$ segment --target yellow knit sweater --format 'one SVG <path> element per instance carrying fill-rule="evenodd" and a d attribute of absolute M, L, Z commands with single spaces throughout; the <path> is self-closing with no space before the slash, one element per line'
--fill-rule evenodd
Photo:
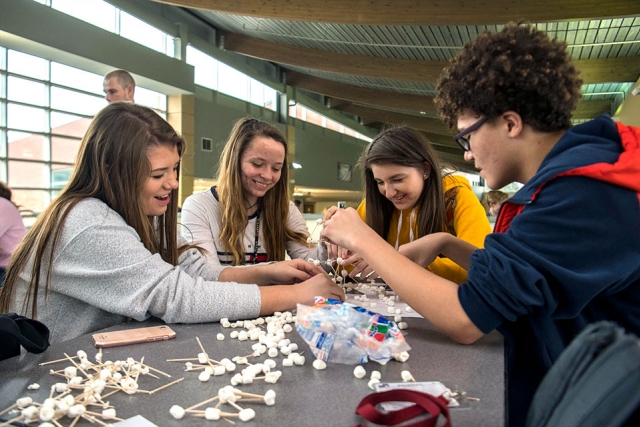
<path fill-rule="evenodd" d="M 460 187 L 456 195 L 453 222 L 455 233 L 457 237 L 483 249 L 485 236 L 491 233 L 491 228 L 485 210 L 478 199 L 472 191 L 468 180 L 460 176 L 447 176 L 443 178 L 444 192 L 454 187 Z M 395 246 L 396 239 L 400 245 L 410 243 L 410 209 L 400 211 L 396 209 L 391 219 L 391 225 L 386 239 L 388 243 Z M 467 271 L 449 259 L 440 257 L 427 267 L 432 272 L 455 283 L 460 284 L 466 281 Z M 366 220 L 366 200 L 363 200 L 357 209 L 362 219 Z M 415 239 L 419 238 L 416 222 L 414 217 L 413 230 Z M 397 225 L 400 213 L 403 215 L 399 238 Z"/>

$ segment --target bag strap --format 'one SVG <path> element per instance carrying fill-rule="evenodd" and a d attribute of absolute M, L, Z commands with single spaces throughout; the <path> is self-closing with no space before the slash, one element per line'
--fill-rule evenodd
<path fill-rule="evenodd" d="M 443 415 L 446 421 L 441 427 L 451 427 L 448 405 L 446 401 L 443 397 L 437 397 L 424 393 L 412 390 L 399 389 L 382 392 L 373 393 L 363 398 L 356 409 L 356 413 L 366 420 L 379 425 L 393 426 L 407 421 L 427 413 L 431 416 L 426 419 L 422 419 L 410 424 L 406 424 L 406 427 L 435 427 L 438 421 L 439 415 Z M 397 401 L 414 403 L 413 405 L 394 411 L 383 413 L 377 407 L 378 404 L 385 402 L 394 402 Z"/>

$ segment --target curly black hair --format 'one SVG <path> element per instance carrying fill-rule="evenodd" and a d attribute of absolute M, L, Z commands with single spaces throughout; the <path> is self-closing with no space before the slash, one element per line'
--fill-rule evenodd
<path fill-rule="evenodd" d="M 565 42 L 550 39 L 546 32 L 540 31 L 529 24 L 518 24 L 510 22 L 499 32 L 484 32 L 473 41 L 466 44 L 461 53 L 454 57 L 439 79 L 437 87 L 438 94 L 435 101 L 441 117 L 451 129 L 455 126 L 458 116 L 467 110 L 485 117 L 495 117 L 509 110 L 517 112 L 527 124 L 540 131 L 549 132 L 570 129 L 572 113 L 581 97 L 580 90 L 582 82 L 567 50 Z"/>

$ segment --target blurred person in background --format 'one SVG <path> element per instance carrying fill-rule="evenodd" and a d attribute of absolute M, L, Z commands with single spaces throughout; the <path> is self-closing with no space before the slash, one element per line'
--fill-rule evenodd
<path fill-rule="evenodd" d="M 9 187 L 4 183 L 0 181 L 0 286 L 1 288 L 4 280 L 5 272 L 15 248 L 22 240 L 25 235 L 25 229 L 19 209 L 11 200 L 12 193 Z"/>

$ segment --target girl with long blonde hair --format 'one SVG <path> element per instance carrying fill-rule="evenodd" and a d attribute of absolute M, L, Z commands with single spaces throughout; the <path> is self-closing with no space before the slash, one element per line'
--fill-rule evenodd
<path fill-rule="evenodd" d="M 223 317 L 246 318 L 293 308 L 299 302 L 312 303 L 315 295 L 343 298 L 343 293 L 323 272 L 305 263 L 302 271 L 282 262 L 271 267 L 282 283 L 293 283 L 313 275 L 310 280 L 290 286 L 271 286 L 243 285 L 219 282 L 221 269 L 207 262 L 196 248 L 187 244 L 177 236 L 177 204 L 180 157 L 184 150 L 184 141 L 165 120 L 148 108 L 128 103 L 113 103 L 97 114 L 82 141 L 74 171 L 67 186 L 40 216 L 17 250 L 8 268 L 4 288 L 0 294 L 0 312 L 14 311 L 36 317 L 51 329 L 51 342 L 64 340 L 120 323 L 129 318 L 142 321 L 153 315 L 168 322 L 193 323 L 216 321 Z M 253 279 L 261 275 L 255 270 Z"/>

